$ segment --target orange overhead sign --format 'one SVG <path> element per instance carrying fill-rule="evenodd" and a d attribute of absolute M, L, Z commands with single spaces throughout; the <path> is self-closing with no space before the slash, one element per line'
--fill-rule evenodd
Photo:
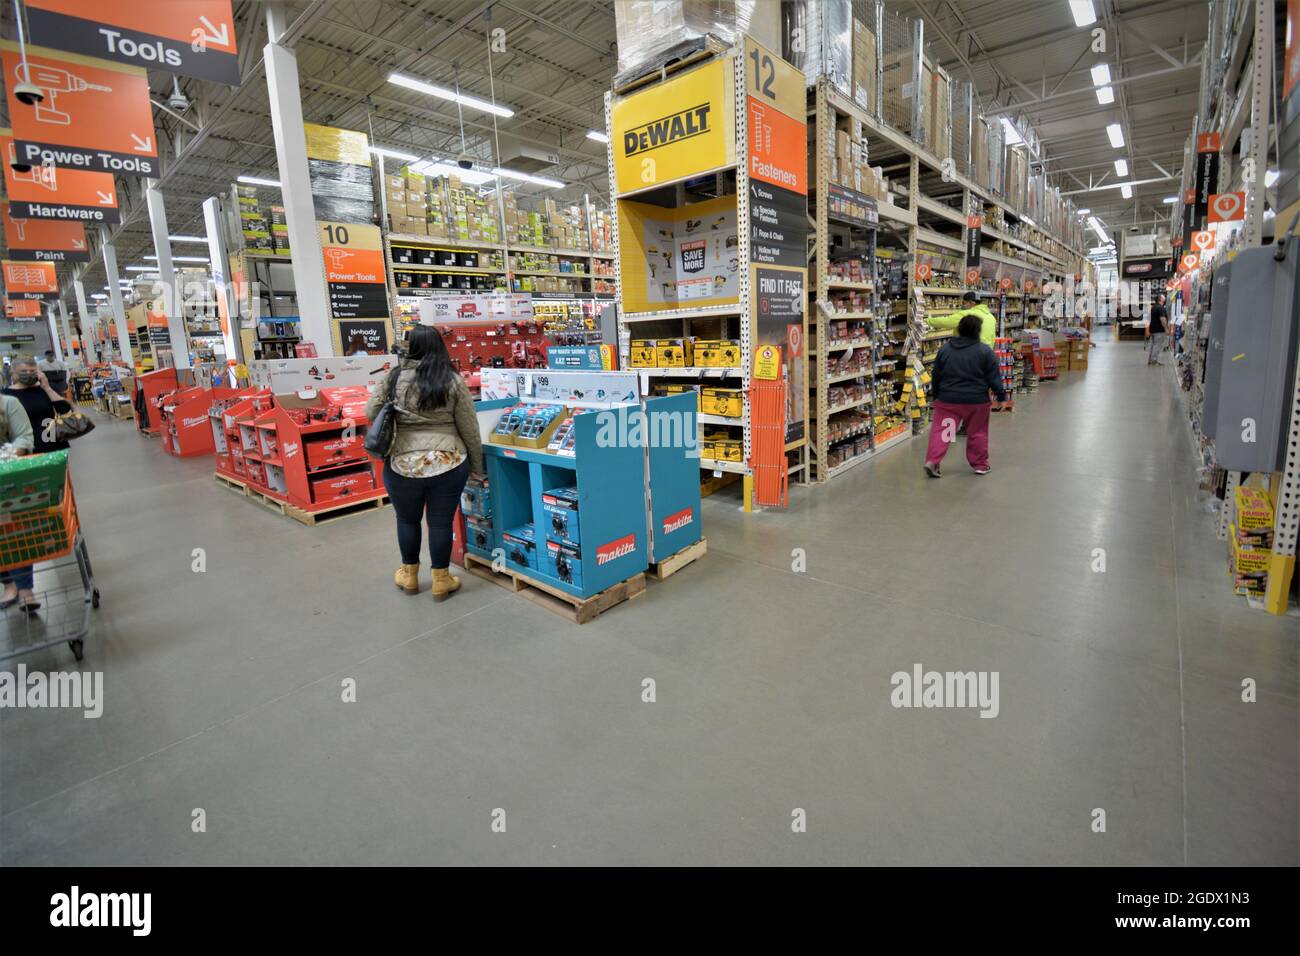
<path fill-rule="evenodd" d="M 1221 148 L 1221 134 L 1212 132 L 1198 134 L 1197 141 L 1197 152 L 1220 152 Z"/>
<path fill-rule="evenodd" d="M 3 275 L 6 296 L 11 299 L 53 300 L 58 298 L 58 284 L 54 263 L 3 260 Z"/>
<path fill-rule="evenodd" d="M 1229 192 L 1231 193 L 1213 194 L 1209 196 L 1208 211 L 1208 223 L 1225 222 L 1243 220 L 1245 216 L 1246 196 L 1245 192 Z"/>
<path fill-rule="evenodd" d="M 31 43 L 140 67 L 237 85 L 240 79 L 231 0 L 114 0 L 110 3 L 93 4 L 85 0 L 25 0 Z"/>
<path fill-rule="evenodd" d="M 14 85 L 24 77 L 24 68 L 15 43 L 0 42 L 8 109 L 19 162 L 140 177 L 158 177 L 159 169 L 147 72 L 142 69 L 32 46 L 26 49 L 31 82 L 44 89 L 44 100 L 34 105 L 23 104 L 14 96 Z"/>
<path fill-rule="evenodd" d="M 12 214 L 17 217 L 31 219 L 48 219 L 111 225 L 120 221 L 114 177 L 110 174 L 36 165 L 26 172 L 16 172 L 10 164 L 17 156 L 10 129 L 0 129 L 0 164 L 3 168 L 5 190 L 10 200 Z"/>
<path fill-rule="evenodd" d="M 57 262 L 80 262 L 89 261 L 89 253 L 84 226 L 76 222 L 64 222 L 13 217 L 8 203 L 2 203 L 0 209 L 9 255 L 14 260 L 23 260 Z"/>
<path fill-rule="evenodd" d="M 6 318 L 15 319 L 35 319 L 40 317 L 42 308 L 41 300 L 33 300 L 11 299 L 6 298 L 4 302 L 4 312 Z"/>

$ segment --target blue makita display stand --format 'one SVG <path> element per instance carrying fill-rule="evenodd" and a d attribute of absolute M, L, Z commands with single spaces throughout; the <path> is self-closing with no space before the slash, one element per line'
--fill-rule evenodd
<path fill-rule="evenodd" d="M 489 489 L 471 490 L 464 509 L 469 523 L 467 550 L 487 561 L 500 557 L 511 572 L 580 598 L 593 596 L 701 539 L 696 396 L 692 393 L 640 400 L 635 398 L 635 378 L 625 373 L 512 370 L 494 380 L 491 369 L 484 372 L 484 400 L 476 404 L 484 446 Z M 537 448 L 491 443 L 489 438 L 504 410 L 519 404 L 563 404 L 573 409 L 573 455 L 564 455 Z M 532 525 L 532 549 L 519 530 Z"/>

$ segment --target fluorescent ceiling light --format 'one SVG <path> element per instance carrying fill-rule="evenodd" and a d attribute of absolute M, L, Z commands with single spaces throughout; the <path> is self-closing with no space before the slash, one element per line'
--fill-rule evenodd
<path fill-rule="evenodd" d="M 134 266 L 127 266 L 124 271 L 133 272 L 157 272 L 158 267 L 156 266 L 132 265 Z M 130 280 L 121 279 L 118 281 L 125 282 Z"/>
<path fill-rule="evenodd" d="M 1122 197 L 1127 200 L 1132 198 L 1133 194 L 1132 186 L 1129 184 L 1123 184 L 1120 188 Z"/>
<path fill-rule="evenodd" d="M 237 176 L 237 181 L 242 183 L 256 185 L 264 185 L 279 188 L 281 184 L 276 180 L 243 175 Z"/>
<path fill-rule="evenodd" d="M 389 73 L 388 82 L 423 93 L 506 118 L 513 117 L 514 109 L 486 101 L 476 97 L 456 92 L 447 88 L 434 85 L 397 73 Z"/>
<path fill-rule="evenodd" d="M 1115 99 L 1112 87 L 1108 86 L 1103 86 L 1096 89 L 1095 91 L 1098 102 L 1102 105 L 1108 105 L 1114 102 Z"/>
<path fill-rule="evenodd" d="M 1162 202 L 1165 204 L 1174 204 L 1179 202 L 1179 198 L 1176 196 L 1171 196 L 1163 198 Z"/>
<path fill-rule="evenodd" d="M 1069 7 L 1075 23 L 1077 27 L 1084 27 L 1096 22 L 1097 17 L 1092 0 L 1069 0 Z"/>
<path fill-rule="evenodd" d="M 378 156 L 391 158 L 408 162 L 414 162 L 418 161 L 420 157 L 415 155 L 382 147 L 370 146 L 369 152 Z"/>
<path fill-rule="evenodd" d="M 207 245 L 209 240 L 205 237 L 195 236 L 172 235 L 168 237 L 171 242 L 176 243 L 190 243 Z"/>
<path fill-rule="evenodd" d="M 1128 175 L 1128 169 L 1126 160 L 1122 159 L 1118 159 L 1114 161 L 1114 167 L 1117 175 L 1122 177 Z"/>
<path fill-rule="evenodd" d="M 1091 76 L 1095 87 L 1103 87 L 1109 85 L 1111 80 L 1111 76 L 1108 64 L 1104 63 L 1099 63 L 1091 68 Z"/>
<path fill-rule="evenodd" d="M 106 299 L 108 298 L 108 295 L 101 293 L 92 294 L 91 298 L 99 300 Z"/>
<path fill-rule="evenodd" d="M 499 176 L 553 188 L 562 188 L 565 184 L 561 181 L 496 166 L 492 171 Z"/>
<path fill-rule="evenodd" d="M 1113 147 L 1118 149 L 1123 147 L 1125 143 L 1122 127 L 1120 123 L 1111 123 L 1106 128 L 1106 132 Z"/>
<path fill-rule="evenodd" d="M 425 161 L 416 164 L 411 167 L 412 171 L 424 176 L 458 176 L 463 183 L 473 186 L 481 185 L 497 178 L 492 174 L 472 169 L 466 170 L 450 163 Z"/>
<path fill-rule="evenodd" d="M 1005 141 L 1007 145 L 1015 145 L 1022 144 L 1024 141 L 1012 123 L 1010 119 L 1004 116 L 1002 119 L 1002 123 L 1005 133 Z"/>
<path fill-rule="evenodd" d="M 1271 188 L 1277 181 L 1279 177 L 1279 170 L 1267 170 L 1264 181 L 1266 187 Z"/>
<path fill-rule="evenodd" d="M 609 138 L 605 133 L 592 130 L 585 133 L 588 139 L 602 143 L 609 143 Z"/>
<path fill-rule="evenodd" d="M 1087 215 L 1091 213 L 1091 208 L 1082 208 L 1077 211 L 1079 216 Z"/>
<path fill-rule="evenodd" d="M 1100 238 L 1103 243 L 1107 243 L 1111 242 L 1111 238 L 1107 234 L 1100 221 L 1096 216 L 1090 216 L 1088 224 Z"/>
<path fill-rule="evenodd" d="M 173 256 L 171 261 L 176 262 L 207 263 L 211 260 L 206 256 Z M 143 257 L 146 261 L 158 261 L 157 255 L 147 255 Z"/>

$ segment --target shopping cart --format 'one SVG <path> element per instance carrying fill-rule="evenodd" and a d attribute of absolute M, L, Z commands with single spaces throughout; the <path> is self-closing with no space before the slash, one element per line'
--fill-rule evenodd
<path fill-rule="evenodd" d="M 56 506 L 0 516 L 0 572 L 38 563 L 34 592 L 41 608 L 31 614 L 16 605 L 0 612 L 0 661 L 22 654 L 31 653 L 67 642 L 78 662 L 83 659 L 84 641 L 90 630 L 92 609 L 99 607 L 100 595 L 95 582 L 84 537 L 81 531 L 70 477 L 66 482 L 62 501 Z"/>

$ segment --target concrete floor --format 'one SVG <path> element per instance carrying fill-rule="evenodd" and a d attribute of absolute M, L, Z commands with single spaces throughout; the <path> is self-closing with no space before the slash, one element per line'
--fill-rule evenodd
<path fill-rule="evenodd" d="M 581 629 L 473 576 L 455 599 L 440 605 L 396 592 L 391 510 L 307 529 L 215 486 L 209 460 L 176 461 L 124 424 L 106 421 L 74 450 L 76 489 L 104 598 L 84 666 L 104 671 L 107 703 L 99 721 L 65 711 L 0 710 L 0 862 L 7 864 L 1297 864 L 1297 653 L 1300 619 L 1255 613 L 1230 594 L 1222 548 L 1195 484 L 1194 459 L 1170 369 L 1148 369 L 1138 345 L 1102 342 L 1090 371 L 1047 384 L 993 426 L 993 475 L 976 479 L 955 451 L 940 482 L 922 475 L 923 442 L 913 440 L 817 489 L 795 488 L 789 512 L 744 516 L 726 493 L 704 502 L 708 558 Z M 927 669 L 1000 672 L 1000 715 L 982 720 L 971 710 L 894 709 L 889 676 L 918 662 Z M 68 651 L 27 656 L 28 668 L 72 668 Z M 341 703 L 341 680 L 357 680 L 357 703 Z M 1258 682 L 1258 702 L 1239 701 L 1245 677 Z M 793 548 L 806 550 L 807 573 L 791 573 Z M 807 811 L 807 833 L 791 832 L 793 808 Z M 642 679 L 656 680 L 657 703 L 641 702 Z M 191 551 L 206 549 L 207 572 L 191 572 Z M 207 833 L 191 832 L 193 808 L 206 810 Z M 1094 548 L 1106 549 L 1106 573 L 1091 572 Z M 1106 810 L 1106 833 L 1092 833 L 1093 808 Z M 491 830 L 494 809 L 505 809 L 506 833 Z"/>

